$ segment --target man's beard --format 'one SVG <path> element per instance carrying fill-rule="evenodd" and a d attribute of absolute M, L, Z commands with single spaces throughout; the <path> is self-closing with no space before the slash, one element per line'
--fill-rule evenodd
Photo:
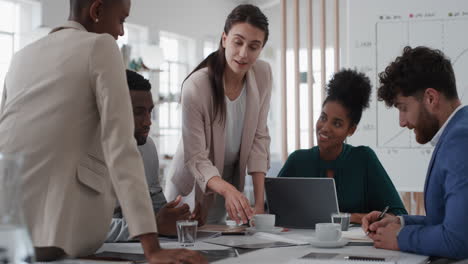
<path fill-rule="evenodd" d="M 421 144 L 425 144 L 432 140 L 432 139 L 438 131 L 440 128 L 438 120 L 425 109 L 422 105 L 421 108 L 417 125 L 415 127 L 415 133 L 417 130 L 416 137 L 416 141 Z"/>

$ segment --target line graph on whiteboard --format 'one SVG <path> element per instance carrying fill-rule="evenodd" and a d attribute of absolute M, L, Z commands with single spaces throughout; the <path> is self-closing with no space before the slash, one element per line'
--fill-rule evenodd
<path fill-rule="evenodd" d="M 468 104 L 468 39 L 463 33 L 468 27 L 468 18 L 457 18 L 397 21 L 392 21 L 378 22 L 375 27 L 376 39 L 376 67 L 377 73 L 384 71 L 385 67 L 397 57 L 401 54 L 403 48 L 408 45 L 413 47 L 418 46 L 426 46 L 443 51 L 447 57 L 451 59 L 457 81 L 458 94 L 463 104 Z M 402 128 L 393 120 L 398 120 L 398 112 L 395 108 L 387 109 L 383 103 L 378 103 L 376 113 L 377 147 L 381 148 L 404 149 L 418 149 L 433 148 L 429 144 L 421 145 L 416 142 L 414 132 L 406 128 Z"/>

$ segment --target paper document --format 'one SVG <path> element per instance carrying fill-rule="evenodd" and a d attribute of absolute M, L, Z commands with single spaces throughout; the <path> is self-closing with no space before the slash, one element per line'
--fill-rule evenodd
<path fill-rule="evenodd" d="M 87 257 L 90 261 L 91 260 L 103 261 L 103 264 L 112 263 L 118 263 L 122 264 L 127 263 L 132 264 L 143 263 L 147 263 L 146 259 L 144 254 L 138 254 L 118 252 L 112 252 L 106 251 Z M 228 258 L 237 257 L 241 254 L 235 249 L 231 248 L 226 249 L 210 250 L 196 250 L 200 253 L 211 263 L 217 261 Z M 115 262 L 109 262 L 113 260 Z"/>
<path fill-rule="evenodd" d="M 145 263 L 146 261 L 144 254 L 127 253 L 121 252 L 114 252 L 107 251 L 99 253 L 86 257 L 81 259 L 87 260 L 108 261 L 121 261 L 121 263 Z"/>
<path fill-rule="evenodd" d="M 325 263 L 343 263 L 362 264 L 377 263 L 394 264 L 398 262 L 398 257 L 386 256 L 380 256 L 360 255 L 348 254 L 330 253 L 326 253 L 312 252 L 298 259 L 292 260 L 287 263 L 289 264 L 293 264 L 312 263 L 316 264 Z"/>
<path fill-rule="evenodd" d="M 221 232 L 211 231 L 199 231 L 201 230 L 197 231 L 196 240 L 198 241 L 202 241 L 205 239 L 221 236 L 222 234 Z M 177 235 L 171 236 L 163 236 L 159 235 L 159 241 L 162 242 L 171 242 L 178 241 L 178 239 Z"/>
<path fill-rule="evenodd" d="M 215 238 L 205 240 L 204 242 L 238 248 L 251 249 L 269 248 L 278 247 L 283 247 L 300 245 L 304 245 L 308 244 L 307 242 L 286 238 L 279 235 L 270 234 L 268 233 L 258 232 L 251 236 L 247 235 L 241 236 L 223 236 Z"/>
<path fill-rule="evenodd" d="M 358 227 L 353 227 L 355 228 L 351 228 L 347 231 L 343 231 L 342 234 L 343 237 L 348 239 L 353 242 L 373 242 L 364 232 L 362 228 Z"/>
<path fill-rule="evenodd" d="M 309 244 L 308 242 L 301 240 L 287 238 L 283 236 L 269 233 L 263 232 L 258 232 L 253 235 L 259 238 L 268 239 L 268 240 L 279 241 L 293 244 L 298 245 L 305 245 Z"/>
<path fill-rule="evenodd" d="M 217 225 L 204 225 L 197 230 L 202 231 L 217 232 L 221 232 L 223 234 L 228 234 L 233 233 L 231 234 L 238 233 L 242 233 L 246 231 L 246 227 L 244 226 L 237 226 Z"/>

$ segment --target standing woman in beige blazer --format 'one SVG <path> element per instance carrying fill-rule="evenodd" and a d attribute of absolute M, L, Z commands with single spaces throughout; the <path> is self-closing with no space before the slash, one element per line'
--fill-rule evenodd
<path fill-rule="evenodd" d="M 233 221 L 246 223 L 253 213 L 264 213 L 264 178 L 269 167 L 269 150 L 270 138 L 267 126 L 267 122 L 272 86 L 271 68 L 266 62 L 257 60 L 268 38 L 268 20 L 258 7 L 251 5 L 239 5 L 229 15 L 226 21 L 219 48 L 200 63 L 184 82 L 182 89 L 182 140 L 174 159 L 175 172 L 168 186 L 169 196 L 178 194 L 187 195 L 192 191 L 196 182 L 195 200 L 201 205 L 203 217 L 198 218 L 203 221 L 207 218 L 207 223 L 221 223 L 225 221 L 226 212 Z M 253 178 L 255 201 L 255 208 L 251 208 L 250 203 L 243 193 L 246 170 Z"/>

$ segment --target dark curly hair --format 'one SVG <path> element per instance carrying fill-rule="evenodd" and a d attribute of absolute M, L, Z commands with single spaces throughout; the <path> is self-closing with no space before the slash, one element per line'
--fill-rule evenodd
<path fill-rule="evenodd" d="M 370 96 L 371 92 L 371 86 L 369 78 L 362 73 L 348 69 L 344 69 L 334 74 L 327 86 L 327 96 L 323 104 L 323 105 L 331 101 L 338 102 L 346 108 L 352 125 L 356 125 L 360 122 L 363 110 L 369 107 Z"/>
<path fill-rule="evenodd" d="M 151 86 L 150 82 L 141 75 L 136 72 L 130 70 L 126 70 L 127 82 L 130 90 L 149 91 L 151 90 Z"/>
<path fill-rule="evenodd" d="M 395 59 L 396 60 L 386 67 L 385 71 L 379 74 L 380 86 L 378 89 L 378 101 L 385 101 L 386 105 L 390 107 L 395 105 L 395 97 L 400 94 L 406 97 L 411 95 L 419 99 L 427 88 L 433 88 L 445 95 L 446 99 L 457 99 L 458 97 L 454 72 L 450 60 L 439 50 L 421 46 L 414 48 L 408 46 L 403 49 L 403 54 Z"/>

